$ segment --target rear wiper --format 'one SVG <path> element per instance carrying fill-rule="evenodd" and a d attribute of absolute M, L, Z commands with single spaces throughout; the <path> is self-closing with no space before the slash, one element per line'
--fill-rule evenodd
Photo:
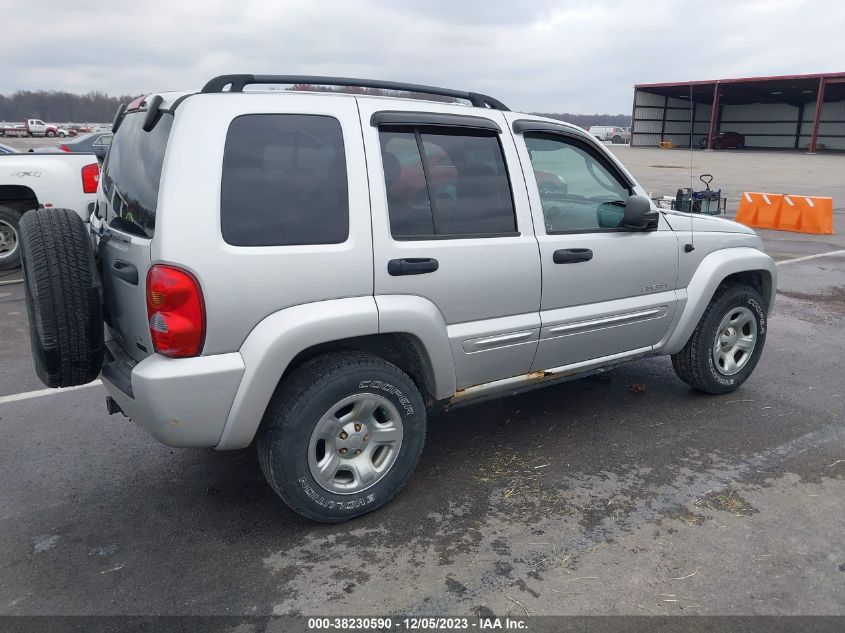
<path fill-rule="evenodd" d="M 133 235 L 146 238 L 147 236 L 146 232 L 143 227 L 134 221 L 118 216 L 112 219 L 108 224 L 109 227 Z"/>

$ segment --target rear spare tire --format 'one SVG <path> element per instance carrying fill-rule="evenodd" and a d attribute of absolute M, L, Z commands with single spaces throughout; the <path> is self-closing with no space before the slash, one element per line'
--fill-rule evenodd
<path fill-rule="evenodd" d="M 20 222 L 21 254 L 32 351 L 36 372 L 47 387 L 65 387 L 85 384 L 95 379 L 101 370 L 104 353 L 103 318 L 98 273 L 85 225 L 76 213 L 67 209 L 39 209 L 25 213 Z"/>

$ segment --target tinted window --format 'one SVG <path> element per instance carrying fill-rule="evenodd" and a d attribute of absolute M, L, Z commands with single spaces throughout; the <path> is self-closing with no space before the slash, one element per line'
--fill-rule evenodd
<path fill-rule="evenodd" d="M 421 157 L 414 132 L 390 131 L 381 133 L 382 156 L 392 235 L 396 237 L 431 235 L 435 233 L 431 206 Z"/>
<path fill-rule="evenodd" d="M 263 114 L 237 117 L 230 125 L 224 149 L 221 197 L 221 221 L 223 237 L 227 243 L 240 246 L 258 246 L 339 243 L 347 240 L 349 227 L 347 175 L 341 126 L 337 120 L 328 116 Z"/>
<path fill-rule="evenodd" d="M 380 134 L 392 236 L 399 238 L 418 238 L 438 236 L 462 236 L 511 234 L 517 231 L 509 179 L 497 134 L 471 130 L 443 130 L 431 128 L 411 129 L 384 128 Z"/>
<path fill-rule="evenodd" d="M 570 231 L 587 231 L 618 228 L 621 223 L 630 190 L 617 177 L 603 161 L 579 143 L 552 136 L 525 134 L 525 141 L 529 151 L 543 209 L 547 233 Z"/>
<path fill-rule="evenodd" d="M 154 233 L 156 210 L 163 160 L 173 118 L 171 114 L 163 114 L 151 132 L 141 130 L 147 112 L 127 114 L 114 137 L 103 170 L 103 191 L 109 203 L 106 220 L 111 223 L 118 218 L 115 228 L 129 230 L 152 237 Z"/>

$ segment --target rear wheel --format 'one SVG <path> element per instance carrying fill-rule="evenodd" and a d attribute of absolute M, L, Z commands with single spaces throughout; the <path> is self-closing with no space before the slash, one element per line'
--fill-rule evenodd
<path fill-rule="evenodd" d="M 15 210 L 4 206 L 0 206 L 0 271 L 14 269 L 20 266 L 20 241 L 19 232 L 20 214 Z"/>
<path fill-rule="evenodd" d="M 397 367 L 376 356 L 355 352 L 328 354 L 308 361 L 283 380 L 268 407 L 257 444 L 260 465 L 269 483 L 290 508 L 307 518 L 326 523 L 340 522 L 375 510 L 390 501 L 405 484 L 417 465 L 425 441 L 426 417 L 422 397 L 412 380 Z"/>
<path fill-rule="evenodd" d="M 696 389 L 710 394 L 720 394 L 734 391 L 751 375 L 760 357 L 766 338 L 766 319 L 762 298 L 755 288 L 742 284 L 721 286 L 715 294 L 685 347 L 672 357 L 673 367 L 677 375 L 685 382 Z"/>
<path fill-rule="evenodd" d="M 85 384 L 95 379 L 101 370 L 104 354 L 103 318 L 98 275 L 85 224 L 75 212 L 67 209 L 40 209 L 26 212 L 20 222 L 21 254 L 29 324 L 31 346 L 36 372 L 47 387 L 65 387 Z"/>

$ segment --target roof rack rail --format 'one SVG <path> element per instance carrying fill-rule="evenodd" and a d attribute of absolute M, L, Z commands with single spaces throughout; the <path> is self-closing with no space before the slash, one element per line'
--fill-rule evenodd
<path fill-rule="evenodd" d="M 421 85 L 388 81 L 339 77 L 296 75 L 269 75 L 231 74 L 218 76 L 208 81 L 202 89 L 201 93 L 212 93 L 223 92 L 226 86 L 230 86 L 229 92 L 243 92 L 244 86 L 256 84 L 298 84 L 359 87 L 422 93 L 468 100 L 474 106 L 506 111 L 510 110 L 502 102 L 490 96 L 479 93 Z"/>

